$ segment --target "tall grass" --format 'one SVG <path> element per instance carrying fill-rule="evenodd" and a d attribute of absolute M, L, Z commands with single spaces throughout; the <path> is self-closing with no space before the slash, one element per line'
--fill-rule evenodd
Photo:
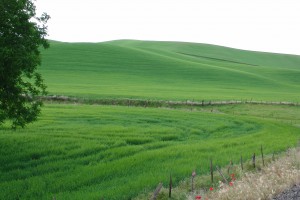
<path fill-rule="evenodd" d="M 293 146 L 299 137 L 300 130 L 287 124 L 282 124 L 275 121 L 258 119 L 248 116 L 232 116 L 228 114 L 197 112 L 192 112 L 188 110 L 177 110 L 112 106 L 47 104 L 40 120 L 25 129 L 13 131 L 8 128 L 1 128 L 0 141 L 0 199 L 50 199 L 54 196 L 58 199 L 98 199 L 103 197 L 107 199 L 128 199 L 138 195 L 142 191 L 151 191 L 162 180 L 165 186 L 168 181 L 169 174 L 173 173 L 173 182 L 175 186 L 183 179 L 188 176 L 192 170 L 197 169 L 197 174 L 205 174 L 209 169 L 209 159 L 213 158 L 220 167 L 228 164 L 228 159 L 238 163 L 241 153 L 246 157 L 252 154 L 262 143 L 266 154 L 276 151 L 284 150 L 288 146 Z"/>

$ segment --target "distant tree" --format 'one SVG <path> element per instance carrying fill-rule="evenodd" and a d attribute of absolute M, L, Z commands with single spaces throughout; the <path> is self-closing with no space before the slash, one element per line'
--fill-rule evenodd
<path fill-rule="evenodd" d="M 36 8 L 33 2 L 35 0 L 0 0 L 0 125 L 7 121 L 11 122 L 12 128 L 23 127 L 27 124 L 36 120 L 38 115 L 39 115 L 42 103 L 37 97 L 39 95 L 46 95 L 46 87 L 41 76 L 37 71 L 37 66 L 41 64 L 39 47 L 47 48 L 50 46 L 45 38 L 47 34 L 47 28 L 46 23 L 50 17 L 45 13 L 38 17 L 36 15 Z"/>

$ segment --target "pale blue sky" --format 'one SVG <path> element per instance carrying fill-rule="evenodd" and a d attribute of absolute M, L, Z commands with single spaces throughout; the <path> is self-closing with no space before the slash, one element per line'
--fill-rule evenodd
<path fill-rule="evenodd" d="M 300 0 L 37 0 L 36 4 L 39 12 L 45 11 L 52 17 L 48 24 L 49 28 L 49 39 L 70 42 L 97 42 L 121 39 L 156 40 L 167 41 L 182 41 L 215 44 L 237 48 L 251 50 L 296 54 L 300 55 Z"/>

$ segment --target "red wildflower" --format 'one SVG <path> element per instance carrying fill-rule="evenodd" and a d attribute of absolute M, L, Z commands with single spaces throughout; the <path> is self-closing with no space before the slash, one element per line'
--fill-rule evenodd
<path fill-rule="evenodd" d="M 212 191 L 213 191 L 213 187 L 210 187 L 209 190 Z"/>
<path fill-rule="evenodd" d="M 229 182 L 229 185 L 232 186 L 233 186 L 233 182 Z"/>
<path fill-rule="evenodd" d="M 233 181 L 236 180 L 235 175 L 233 174 L 231 174 L 231 178 Z"/>
<path fill-rule="evenodd" d="M 195 197 L 195 199 L 200 200 L 201 200 L 201 196 L 199 195 Z"/>

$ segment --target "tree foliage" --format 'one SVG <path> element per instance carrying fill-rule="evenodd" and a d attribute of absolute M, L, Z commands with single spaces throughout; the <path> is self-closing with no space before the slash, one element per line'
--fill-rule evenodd
<path fill-rule="evenodd" d="M 23 127 L 27 124 L 36 120 L 38 115 L 39 115 L 42 103 L 37 97 L 46 94 L 46 87 L 40 73 L 37 72 L 37 66 L 41 64 L 41 58 L 39 49 L 41 46 L 48 49 L 49 45 L 45 37 L 47 34 L 47 29 L 46 22 L 50 17 L 45 13 L 38 17 L 36 15 L 36 8 L 32 0 L 0 0 L 0 125 L 6 121 L 10 121 L 13 128 L 19 127 Z"/>

